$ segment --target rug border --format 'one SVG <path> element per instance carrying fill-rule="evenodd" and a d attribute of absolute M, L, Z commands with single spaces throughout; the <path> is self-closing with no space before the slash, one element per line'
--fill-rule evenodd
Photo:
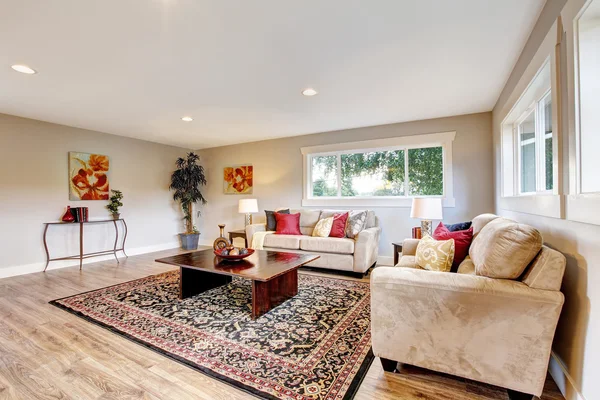
<path fill-rule="evenodd" d="M 175 361 L 185 366 L 210 377 L 218 380 L 230 386 L 259 398 L 273 400 L 280 400 L 279 398 L 246 385 L 240 383 L 228 377 L 222 375 L 207 368 L 202 367 L 180 356 L 166 352 L 158 347 L 132 336 L 127 333 L 105 323 L 95 319 L 58 302 L 65 299 L 121 285 L 155 276 L 162 275 L 177 270 L 173 269 L 168 271 L 139 278 L 67 296 L 57 299 L 49 301 L 48 304 L 52 305 L 84 320 L 118 335 L 134 343 L 144 347 L 167 358 Z M 370 347 L 358 371 L 349 386 L 342 400 L 352 400 L 356 395 L 372 363 L 375 358 L 371 347 Z M 316 275 L 311 275 L 327 279 L 344 280 L 336 278 Z"/>

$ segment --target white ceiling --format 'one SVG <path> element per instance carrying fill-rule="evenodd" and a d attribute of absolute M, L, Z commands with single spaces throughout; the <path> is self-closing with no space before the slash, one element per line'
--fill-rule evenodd
<path fill-rule="evenodd" d="M 1 0 L 0 5 L 0 112 L 46 121 L 196 149 L 250 141 L 491 110 L 543 6 L 544 0 L 206 0 Z M 13 64 L 25 64 L 39 71 L 35 76 L 16 73 L 9 67 Z M 309 86 L 319 90 L 318 96 L 305 97 L 299 92 Z M 187 124 L 179 119 L 186 114 L 195 119 Z"/>

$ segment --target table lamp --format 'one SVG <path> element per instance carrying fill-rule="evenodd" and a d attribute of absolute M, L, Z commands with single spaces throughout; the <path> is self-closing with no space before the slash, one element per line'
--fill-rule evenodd
<path fill-rule="evenodd" d="M 422 236 L 428 235 L 432 234 L 431 230 L 432 220 L 442 220 L 443 217 L 442 212 L 442 198 L 413 198 L 410 217 L 413 218 L 418 218 L 422 220 L 421 223 Z"/>
<path fill-rule="evenodd" d="M 257 199 L 240 199 L 238 209 L 239 213 L 245 214 L 245 226 L 252 224 L 252 213 L 258 212 Z"/>

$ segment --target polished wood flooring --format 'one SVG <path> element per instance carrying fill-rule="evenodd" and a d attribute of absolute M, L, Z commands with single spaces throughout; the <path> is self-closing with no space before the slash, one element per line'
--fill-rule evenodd
<path fill-rule="evenodd" d="M 85 265 L 82 271 L 75 267 L 9 278 L 0 280 L 0 399 L 218 399 L 235 400 L 253 397 L 108 331 L 48 304 L 51 300 L 170 270 L 175 267 L 153 262 L 155 258 L 178 254 L 177 249 L 122 259 L 118 266 L 114 260 Z M 508 399 L 506 391 L 500 388 L 404 365 L 399 373 L 384 373 L 378 358 L 373 363 L 355 398 L 359 400 L 373 399 L 386 400 L 440 399 L 451 400 L 477 399 L 481 400 Z M 542 400 L 563 399 L 554 383 L 549 378 Z M 312 270 L 306 273 L 319 273 Z"/>

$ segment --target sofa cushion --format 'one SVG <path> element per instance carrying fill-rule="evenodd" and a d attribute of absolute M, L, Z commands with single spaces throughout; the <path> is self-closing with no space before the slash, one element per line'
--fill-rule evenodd
<path fill-rule="evenodd" d="M 460 264 L 457 271 L 458 274 L 472 275 L 476 275 L 475 266 L 472 260 L 468 255 Z"/>
<path fill-rule="evenodd" d="M 283 235 L 301 235 L 299 223 L 300 217 L 300 213 L 294 214 L 287 214 L 275 213 L 275 217 L 277 222 L 276 230 L 276 234 Z"/>
<path fill-rule="evenodd" d="M 367 215 L 367 211 L 350 211 L 349 214 L 346 226 L 346 236 L 349 238 L 354 238 L 365 228 L 366 224 Z"/>
<path fill-rule="evenodd" d="M 469 230 L 467 229 L 471 228 L 472 222 L 470 221 L 466 221 L 468 222 L 454 223 L 456 224 L 445 225 L 447 229 L 451 232 Z"/>
<path fill-rule="evenodd" d="M 475 217 L 472 222 L 473 232 L 473 238 L 475 238 L 483 228 L 487 224 L 495 219 L 500 218 L 496 215 L 492 214 L 487 213 L 489 214 L 482 214 Z"/>
<path fill-rule="evenodd" d="M 314 267 L 338 270 L 346 271 L 365 272 L 363 271 L 354 271 L 354 259 L 353 255 L 346 254 L 324 253 L 319 253 L 319 258 L 305 265 L 308 267 Z M 302 250 L 291 250 L 290 248 L 289 252 L 303 254 L 314 254 L 314 252 L 309 252 Z M 274 248 L 267 248 L 265 250 L 277 251 L 280 249 Z"/>
<path fill-rule="evenodd" d="M 402 256 L 399 261 L 397 265 L 394 267 L 406 268 L 419 269 L 423 269 L 423 268 L 417 265 L 415 256 Z"/>
<path fill-rule="evenodd" d="M 275 231 L 276 229 L 276 219 L 274 213 L 276 212 L 284 214 L 290 214 L 289 209 L 281 209 L 283 210 L 271 211 L 269 210 L 265 210 L 266 220 L 266 230 L 269 231 Z"/>
<path fill-rule="evenodd" d="M 348 217 L 348 212 L 344 212 L 342 213 L 338 213 L 334 214 L 333 218 L 333 222 L 332 226 L 329 237 L 345 238 L 345 233 L 346 225 Z"/>
<path fill-rule="evenodd" d="M 452 239 L 441 241 L 437 241 L 430 236 L 426 236 L 418 242 L 416 254 L 416 264 L 424 269 L 432 271 L 449 272 L 451 269 L 455 251 L 454 239 Z"/>
<path fill-rule="evenodd" d="M 548 290 L 560 290 L 566 266 L 566 257 L 561 253 L 543 245 L 541 250 L 523 275 L 522 282 L 532 288 Z"/>
<path fill-rule="evenodd" d="M 452 271 L 456 272 L 459 266 L 468 255 L 470 245 L 471 245 L 473 237 L 473 229 L 469 228 L 465 230 L 451 232 L 441 221 L 438 226 L 434 231 L 433 238 L 437 240 L 443 240 L 454 239 L 455 243 L 455 253 L 452 267 Z"/>
<path fill-rule="evenodd" d="M 300 239 L 305 236 L 299 235 L 285 235 L 271 234 L 265 236 L 263 246 L 266 247 L 270 247 L 286 249 L 300 249 Z"/>
<path fill-rule="evenodd" d="M 305 236 L 300 239 L 300 249 L 308 251 L 322 252 L 342 254 L 354 254 L 354 249 L 355 241 L 351 239 L 343 238 L 317 237 L 311 237 Z"/>
<path fill-rule="evenodd" d="M 487 223 L 472 242 L 469 254 L 475 266 L 477 275 L 493 278 L 508 279 L 517 279 L 529 264 L 539 252 L 542 246 L 542 237 L 539 231 L 530 226 L 499 217 Z"/>
<path fill-rule="evenodd" d="M 307 227 L 314 228 L 316 224 L 320 218 L 321 210 L 302 209 L 290 210 L 291 213 L 300 213 L 300 227 Z"/>
<path fill-rule="evenodd" d="M 371 228 L 376 226 L 376 217 L 375 212 L 371 210 L 367 210 L 367 216 L 365 225 L 365 229 Z"/>
<path fill-rule="evenodd" d="M 311 236 L 316 237 L 329 237 L 330 233 L 331 233 L 332 227 L 334 221 L 334 217 L 330 217 L 319 220 L 316 225 Z"/>

